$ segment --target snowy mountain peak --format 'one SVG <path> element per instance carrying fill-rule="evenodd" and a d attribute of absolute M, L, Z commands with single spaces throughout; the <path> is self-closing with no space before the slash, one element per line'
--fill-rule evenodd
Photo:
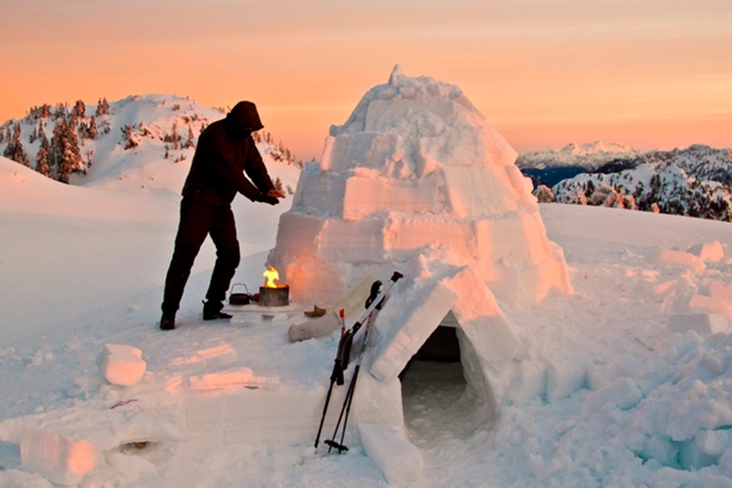
<path fill-rule="evenodd" d="M 574 143 L 570 143 L 560 150 L 559 152 L 586 156 L 601 153 L 613 153 L 638 152 L 629 145 L 621 142 L 619 143 L 606 143 L 599 141 L 594 141 L 592 142 L 578 145 Z"/>
<path fill-rule="evenodd" d="M 610 162 L 620 160 L 631 160 L 639 157 L 642 153 L 623 143 L 605 143 L 598 141 L 581 144 L 570 143 L 560 150 L 537 150 L 524 153 L 519 156 L 516 163 L 522 169 L 539 169 L 562 167 L 577 167 L 592 170 Z"/>
<path fill-rule="evenodd" d="M 121 100 L 109 103 L 104 99 L 93 105 L 79 100 L 72 107 L 66 104 L 33 106 L 23 120 L 11 120 L 0 126 L 0 152 L 5 156 L 55 180 L 87 187 L 101 187 L 131 193 L 151 193 L 178 199 L 200 132 L 212 122 L 225 116 L 225 109 L 204 107 L 187 97 L 157 94 L 129 96 Z M 282 173 L 289 173 L 284 179 L 294 184 L 301 165 L 280 142 L 277 146 L 268 132 L 259 131 L 253 134 L 259 150 L 268 165 L 283 166 L 282 170 L 272 173 L 275 180 Z"/>

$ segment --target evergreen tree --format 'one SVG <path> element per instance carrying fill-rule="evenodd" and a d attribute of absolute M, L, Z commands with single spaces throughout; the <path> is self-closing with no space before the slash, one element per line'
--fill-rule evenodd
<path fill-rule="evenodd" d="M 72 110 L 72 116 L 77 119 L 85 119 L 86 117 L 86 109 L 83 100 L 77 100 Z"/>
<path fill-rule="evenodd" d="M 190 148 L 195 146 L 194 141 L 194 137 L 192 129 L 190 125 L 188 125 L 188 134 L 187 139 L 184 146 L 186 148 Z"/>
<path fill-rule="evenodd" d="M 3 153 L 4 156 L 21 164 L 27 167 L 30 167 L 30 163 L 21 140 L 21 128 L 20 123 L 15 123 L 13 126 L 13 130 L 12 134 L 8 139 L 8 144 Z"/>
<path fill-rule="evenodd" d="M 284 187 L 282 182 L 280 178 L 278 177 L 277 177 L 274 183 L 275 189 L 277 189 L 279 191 L 284 193 Z"/>
<path fill-rule="evenodd" d="M 45 176 L 51 178 L 51 172 L 49 162 L 51 148 L 48 139 L 43 131 L 41 129 L 39 137 L 41 142 L 36 157 L 36 161 L 35 170 Z"/>
<path fill-rule="evenodd" d="M 93 140 L 97 138 L 98 134 L 96 122 L 96 116 L 92 115 L 90 118 L 86 127 L 86 134 L 89 139 Z"/>
<path fill-rule="evenodd" d="M 78 145 L 75 128 L 62 118 L 57 120 L 51 144 L 52 163 L 56 170 L 56 179 L 61 182 L 68 183 L 70 174 L 73 172 L 83 171 L 83 162 Z"/>
<path fill-rule="evenodd" d="M 98 102 L 98 104 L 95 113 L 96 116 L 108 115 L 109 113 L 109 105 L 106 99 L 107 98 L 100 98 Z"/>

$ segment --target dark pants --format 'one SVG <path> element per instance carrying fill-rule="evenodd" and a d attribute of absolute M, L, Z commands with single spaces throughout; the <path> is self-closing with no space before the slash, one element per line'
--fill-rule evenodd
<path fill-rule="evenodd" d="M 240 260 L 240 251 L 233 213 L 230 206 L 211 206 L 199 204 L 184 198 L 181 203 L 180 212 L 180 220 L 173 255 L 166 278 L 163 302 L 161 307 L 164 315 L 173 317 L 178 310 L 185 286 L 195 259 L 207 235 L 210 235 L 216 247 L 217 257 L 206 296 L 208 300 L 222 303 Z"/>

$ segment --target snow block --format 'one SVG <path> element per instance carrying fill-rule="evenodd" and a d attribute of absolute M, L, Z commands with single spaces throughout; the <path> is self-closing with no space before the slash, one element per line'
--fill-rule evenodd
<path fill-rule="evenodd" d="M 347 220 L 356 220 L 382 210 L 409 213 L 437 213 L 444 205 L 444 197 L 440 202 L 439 195 L 439 189 L 444 186 L 444 182 L 436 173 L 423 179 L 409 180 L 402 180 L 380 177 L 369 178 L 356 176 L 346 179 L 345 194 L 343 204 L 343 218 Z"/>
<path fill-rule="evenodd" d="M 334 312 L 329 312 L 323 316 L 298 324 L 291 325 L 288 329 L 288 337 L 291 342 L 296 342 L 316 338 L 328 337 L 341 328 L 341 323 L 338 315 Z"/>
<path fill-rule="evenodd" d="M 327 307 L 334 303 L 345 295 L 347 289 L 346 274 L 339 263 L 329 263 L 314 256 L 302 255 L 281 267 L 274 263 L 275 269 L 284 270 L 285 279 L 290 288 L 290 296 L 291 302 L 300 303 L 311 303 Z"/>
<path fill-rule="evenodd" d="M 418 448 L 409 442 L 403 427 L 380 424 L 359 423 L 358 432 L 361 443 L 369 457 L 382 472 L 389 483 L 399 484 L 417 481 L 421 478 L 424 465 L 424 461 Z"/>
<path fill-rule="evenodd" d="M 404 310 L 399 318 L 395 318 L 389 321 L 389 329 L 380 329 L 386 326 L 385 321 L 380 321 L 381 315 L 377 316 L 376 324 L 380 337 L 379 344 L 375 344 L 374 353 L 374 359 L 369 369 L 372 375 L 382 381 L 387 382 L 396 378 L 411 358 L 439 325 L 441 321 L 447 314 L 458 299 L 458 295 L 442 283 L 436 283 L 423 292 L 419 298 L 413 302 Z M 397 300 L 391 299 L 386 304 L 384 308 L 392 308 L 396 306 Z"/>
<path fill-rule="evenodd" d="M 293 444 L 311 443 L 314 439 L 321 413 L 325 396 L 325 388 L 301 389 L 282 388 L 275 390 L 253 390 L 245 389 L 229 392 L 223 396 L 224 406 L 224 420 L 223 441 L 224 445 L 237 444 L 286 443 Z M 340 395 L 345 393 L 345 388 L 339 388 L 331 400 L 334 405 L 339 405 L 342 400 Z"/>
<path fill-rule="evenodd" d="M 720 262 L 724 257 L 724 248 L 719 241 L 714 241 L 709 243 L 699 244 L 691 247 L 686 251 L 689 253 L 699 257 L 703 261 Z"/>
<path fill-rule="evenodd" d="M 588 378 L 587 371 L 581 366 L 574 363 L 568 358 L 556 357 L 551 360 L 547 366 L 547 375 L 546 398 L 551 402 L 565 398 L 585 387 L 588 382 Z"/>
<path fill-rule="evenodd" d="M 101 374 L 112 384 L 123 386 L 131 386 L 138 382 L 144 374 L 146 369 L 146 362 L 141 358 L 142 354 L 141 350 L 132 346 L 122 345 L 106 344 L 97 358 L 96 363 Z"/>
<path fill-rule="evenodd" d="M 585 417 L 598 411 L 606 405 L 612 405 L 620 409 L 628 409 L 638 404 L 643 398 L 643 394 L 635 381 L 630 378 L 619 378 L 618 380 L 600 390 L 594 391 L 587 395 L 581 409 L 581 415 Z"/>
<path fill-rule="evenodd" d="M 52 433 L 44 430 L 24 426 L 20 443 L 21 465 L 23 470 L 40 474 L 51 481 L 63 485 L 75 485 L 79 483 L 85 474 L 93 470 L 102 458 L 102 453 L 99 447 L 90 442 Z"/>
<path fill-rule="evenodd" d="M 199 376 L 193 376 L 189 378 L 189 387 L 194 390 L 211 390 L 235 388 L 246 386 L 251 384 L 254 377 L 252 370 L 246 367 L 243 367 L 230 370 L 207 374 Z"/>
<path fill-rule="evenodd" d="M 396 378 L 387 382 L 382 382 L 371 375 L 362 371 L 359 375 L 353 401 L 353 417 L 356 423 L 381 424 L 400 426 L 404 424 L 403 409 L 400 380 Z"/>
<path fill-rule="evenodd" d="M 364 219 L 357 221 L 347 221 L 330 219 L 325 221 L 318 238 L 319 247 L 317 253 L 318 258 L 327 261 L 337 261 L 355 263 L 361 262 L 380 263 L 385 261 L 383 223 L 380 219 Z"/>
<path fill-rule="evenodd" d="M 508 302 L 526 305 L 536 304 L 545 298 L 554 289 L 567 293 L 573 292 L 562 250 L 557 246 L 549 243 L 551 251 L 540 263 L 522 262 L 517 263 L 511 260 L 504 260 L 494 266 L 489 263 L 479 263 L 477 269 L 481 277 L 497 297 Z"/>
<path fill-rule="evenodd" d="M 479 253 L 482 259 L 496 262 L 506 259 L 516 262 L 527 261 L 538 263 L 545 259 L 550 250 L 545 246 L 546 238 L 545 230 L 542 223 L 535 215 L 518 212 L 510 212 L 499 217 L 475 221 L 475 232 Z"/>
<path fill-rule="evenodd" d="M 224 430 L 224 396 L 218 392 L 213 392 L 209 393 L 191 393 L 186 395 L 184 404 L 188 431 L 194 441 L 203 436 L 207 439 L 206 445 L 221 445 L 222 434 Z"/>
<path fill-rule="evenodd" d="M 343 199 L 345 192 L 345 176 L 334 172 L 322 173 L 316 165 L 309 165 L 301 172 L 293 202 L 293 207 L 308 215 L 330 216 L 334 217 L 342 215 L 343 207 Z"/>
<path fill-rule="evenodd" d="M 693 295 L 689 302 L 689 308 L 694 309 L 701 309 L 721 314 L 729 320 L 732 320 L 732 304 L 717 298 L 701 295 Z"/>
<path fill-rule="evenodd" d="M 320 218 L 316 218 L 298 213 L 289 212 L 281 215 L 278 227 L 277 244 L 271 256 L 275 267 L 281 274 L 282 281 L 289 283 L 285 268 L 281 263 L 287 262 L 288 259 L 296 259 L 301 255 L 312 256 L 316 254 L 317 244 L 317 239 L 324 220 Z"/>
<path fill-rule="evenodd" d="M 406 261 L 421 249 L 431 246 L 444 246 L 457 255 L 465 256 L 474 259 L 478 257 L 478 251 L 473 226 L 468 222 L 453 220 L 448 220 L 425 216 L 413 216 L 396 218 L 392 216 L 386 223 L 384 230 L 384 246 L 390 258 L 396 261 Z"/>
<path fill-rule="evenodd" d="M 717 333 L 731 333 L 730 324 L 726 317 L 717 313 L 698 313 L 696 314 L 677 314 L 670 317 L 667 324 L 667 329 L 670 334 L 677 333 L 683 334 L 692 329 L 701 336 L 705 336 Z"/>
<path fill-rule="evenodd" d="M 514 332 L 503 315 L 490 289 L 482 282 L 471 268 L 465 267 L 454 276 L 447 279 L 443 282 L 446 287 L 453 291 L 457 298 L 451 310 L 462 330 L 470 341 L 478 356 L 499 371 L 516 356 L 520 348 L 520 343 Z"/>
<path fill-rule="evenodd" d="M 334 172 L 339 172 L 356 167 L 381 169 L 394 159 L 394 154 L 400 154 L 399 147 L 402 138 L 395 134 L 387 134 L 368 131 L 351 135 L 342 134 L 336 137 L 329 136 L 326 140 L 324 149 L 321 158 L 321 171 Z"/>
<path fill-rule="evenodd" d="M 720 300 L 732 305 L 732 284 L 727 284 L 717 281 L 712 281 L 709 285 L 709 291 L 712 297 L 716 299 Z"/>
<path fill-rule="evenodd" d="M 504 168 L 488 167 L 454 166 L 446 166 L 442 168 L 445 176 L 448 195 L 453 217 L 462 218 L 479 218 L 518 210 L 519 206 L 513 186 Z"/>
<path fill-rule="evenodd" d="M 656 248 L 652 248 L 646 255 L 646 262 L 657 265 L 667 265 L 682 266 L 688 268 L 698 274 L 704 273 L 706 266 L 700 257 L 694 255 L 687 252 L 676 251 L 672 250 Z"/>

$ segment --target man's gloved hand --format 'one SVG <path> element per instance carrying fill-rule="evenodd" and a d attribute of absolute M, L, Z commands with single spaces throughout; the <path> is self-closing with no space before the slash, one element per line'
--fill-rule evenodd
<path fill-rule="evenodd" d="M 277 197 L 268 195 L 268 194 L 261 193 L 255 197 L 253 201 L 267 203 L 271 205 L 276 205 L 280 202 L 279 201 Z"/>

